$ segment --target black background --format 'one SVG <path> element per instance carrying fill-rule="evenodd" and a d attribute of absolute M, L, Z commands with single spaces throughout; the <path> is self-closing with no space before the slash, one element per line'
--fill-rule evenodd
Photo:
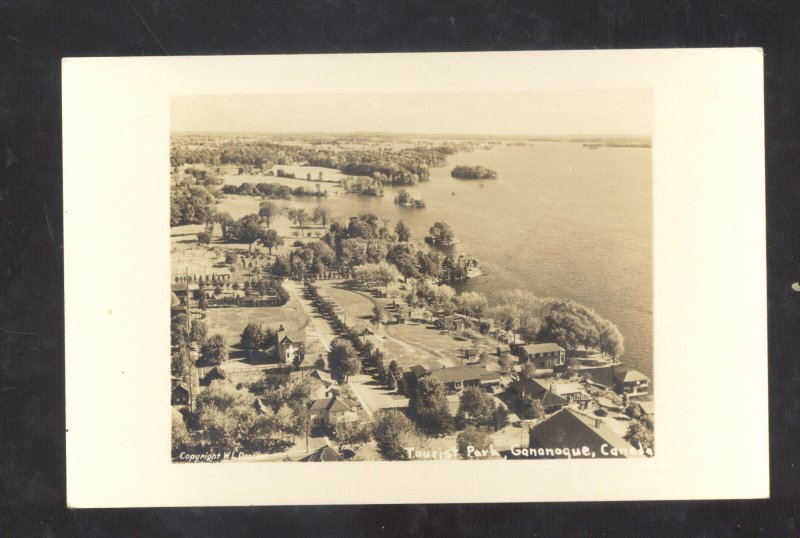
<path fill-rule="evenodd" d="M 604 536 L 693 535 L 706 536 L 799 536 L 798 424 L 800 420 L 798 345 L 800 294 L 792 292 L 789 285 L 800 278 L 798 250 L 798 99 L 800 89 L 799 14 L 797 3 L 760 0 L 732 2 L 603 0 L 567 1 L 299 0 L 283 4 L 242 0 L 197 1 L 107 0 L 73 2 L 62 0 L 0 1 L 0 257 L 3 271 L 0 286 L 0 536 L 236 536 L 245 534 L 318 536 L 447 535 Z M 60 59 L 71 56 L 265 54 L 699 47 L 762 46 L 765 52 L 770 396 L 771 501 L 389 506 L 122 510 L 69 510 L 65 508 L 63 317 L 63 247 L 61 181 Z M 731 414 L 749 405 L 746 387 L 728 387 Z M 524 477 L 533 489 L 558 487 Z M 714 420 L 703 416 L 702 398 L 698 395 L 695 409 L 701 420 Z M 709 338 L 743 338 L 747 335 L 709 334 Z M 587 487 L 615 488 L 615 484 L 595 484 L 587 477 Z M 357 488 L 358 484 L 335 484 L 328 487 Z"/>

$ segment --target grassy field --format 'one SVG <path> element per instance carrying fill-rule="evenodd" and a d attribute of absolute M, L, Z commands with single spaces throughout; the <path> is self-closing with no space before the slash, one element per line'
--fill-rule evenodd
<path fill-rule="evenodd" d="M 241 358 L 243 354 L 239 346 L 241 334 L 247 324 L 252 322 L 261 324 L 265 327 L 276 329 L 282 324 L 287 331 L 296 331 L 304 328 L 310 322 L 295 298 L 291 298 L 283 307 L 209 308 L 206 312 L 205 319 L 210 335 L 219 334 L 223 336 L 230 347 L 231 358 Z"/>

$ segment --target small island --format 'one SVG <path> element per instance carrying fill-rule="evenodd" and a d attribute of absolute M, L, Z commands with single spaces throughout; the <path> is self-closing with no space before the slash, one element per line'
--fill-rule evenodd
<path fill-rule="evenodd" d="M 497 176 L 497 171 L 480 166 L 475 166 L 457 165 L 451 172 L 451 177 L 462 179 L 495 179 Z"/>
<path fill-rule="evenodd" d="M 394 203 L 402 207 L 421 208 L 425 208 L 426 204 L 419 193 L 415 191 L 411 191 L 407 189 L 401 189 L 395 197 L 394 199 Z"/>

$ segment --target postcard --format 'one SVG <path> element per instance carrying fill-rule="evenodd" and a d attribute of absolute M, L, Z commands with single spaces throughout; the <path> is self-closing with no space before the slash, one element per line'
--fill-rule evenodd
<path fill-rule="evenodd" d="M 66 377 L 68 503 L 74 507 L 550 501 L 743 498 L 768 497 L 767 371 L 762 52 L 756 49 L 658 50 L 135 58 L 70 58 L 63 61 Z M 747 387 L 747 403 L 734 397 L 731 387 Z"/>

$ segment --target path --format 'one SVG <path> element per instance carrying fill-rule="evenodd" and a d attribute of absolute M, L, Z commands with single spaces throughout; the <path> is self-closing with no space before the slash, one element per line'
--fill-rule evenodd
<path fill-rule="evenodd" d="M 314 312 L 313 301 L 307 298 L 298 284 L 294 281 L 286 279 L 283 285 L 287 292 L 296 298 L 307 317 L 310 321 L 319 340 L 323 345 L 327 351 L 330 351 L 330 344 L 333 339 L 337 337 L 329 323 L 317 313 Z M 353 392 L 361 406 L 371 419 L 374 419 L 372 411 L 361 396 L 360 392 L 355 387 L 356 383 L 350 383 Z"/>

